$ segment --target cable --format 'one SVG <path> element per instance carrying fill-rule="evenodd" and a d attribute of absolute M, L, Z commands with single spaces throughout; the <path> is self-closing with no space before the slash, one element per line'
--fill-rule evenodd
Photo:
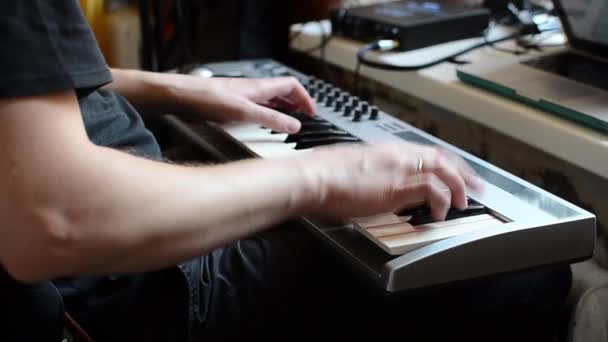
<path fill-rule="evenodd" d="M 469 52 L 485 46 L 517 38 L 523 35 L 522 31 L 517 33 L 493 40 L 486 40 L 455 53 L 430 62 L 418 65 L 407 66 L 386 64 L 384 63 L 367 60 L 365 58 L 365 54 L 370 51 L 388 51 L 393 49 L 398 46 L 398 42 L 394 41 L 390 44 L 385 41 L 385 46 L 393 46 L 389 49 L 378 45 L 379 42 L 375 42 L 364 46 L 357 52 L 357 59 L 358 63 L 371 67 L 384 70 L 397 71 L 415 71 L 427 68 L 446 62 L 453 61 L 458 57 Z"/>
<path fill-rule="evenodd" d="M 485 33 L 483 41 L 457 52 L 430 62 L 418 65 L 410 65 L 410 66 L 386 64 L 365 59 L 366 52 L 375 51 L 391 51 L 399 46 L 399 42 L 392 40 L 381 40 L 365 45 L 358 50 L 357 55 L 357 59 L 355 69 L 354 89 L 357 94 L 359 93 L 360 72 L 361 65 L 383 70 L 394 71 L 415 71 L 427 68 L 446 62 L 450 62 L 460 64 L 466 63 L 456 59 L 458 57 L 476 49 L 505 41 L 522 37 L 528 35 L 535 35 L 544 32 L 555 31 L 555 29 L 541 29 L 535 24 L 532 23 L 527 25 L 520 25 L 520 29 L 515 33 L 499 38 L 492 40 L 488 40 Z"/>
<path fill-rule="evenodd" d="M 328 78 L 332 81 L 334 80 L 332 71 L 331 71 L 326 58 L 326 47 L 333 36 L 330 32 L 326 32 L 322 21 L 313 21 L 306 24 L 314 24 L 318 25 L 321 35 L 321 42 L 317 45 L 302 51 L 303 54 L 308 54 L 319 51 L 320 59 Z M 299 36 L 304 32 L 305 28 L 301 27 L 299 31 L 297 31 L 291 35 L 290 40 L 291 38 L 290 46 L 293 40 Z"/>

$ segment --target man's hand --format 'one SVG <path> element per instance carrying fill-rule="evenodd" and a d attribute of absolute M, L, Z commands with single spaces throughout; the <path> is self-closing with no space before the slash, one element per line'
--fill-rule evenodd
<path fill-rule="evenodd" d="M 208 120 L 221 123 L 230 121 L 256 123 L 274 130 L 286 133 L 297 133 L 300 128 L 300 122 L 292 117 L 284 114 L 278 110 L 303 112 L 311 116 L 316 115 L 315 104 L 303 86 L 294 77 L 248 79 L 244 78 L 203 78 L 198 76 L 156 73 L 131 70 L 113 70 L 114 82 L 107 87 L 124 96 L 143 113 L 173 114 L 187 120 Z"/>
<path fill-rule="evenodd" d="M 312 116 L 316 114 L 315 105 L 305 89 L 296 79 L 291 77 L 279 78 L 248 79 L 242 78 L 219 78 L 203 79 L 187 76 L 180 85 L 180 97 L 187 113 L 217 122 L 225 122 L 230 121 L 256 123 L 274 130 L 287 133 L 297 133 L 300 128 L 300 121 L 278 111 L 282 110 L 291 112 L 298 111 L 306 113 Z"/>
<path fill-rule="evenodd" d="M 313 208 L 313 214 L 333 218 L 342 219 L 352 217 L 359 217 L 395 211 L 415 203 L 426 202 L 430 205 L 433 218 L 438 221 L 445 219 L 448 209 L 452 207 L 463 209 L 467 207 L 466 193 L 467 189 L 478 192 L 483 190 L 481 184 L 476 174 L 460 157 L 436 148 L 407 143 L 385 143 L 368 146 L 337 146 L 314 151 L 302 158 L 303 164 L 301 168 L 306 168 L 312 189 L 316 189 L 316 204 Z"/>

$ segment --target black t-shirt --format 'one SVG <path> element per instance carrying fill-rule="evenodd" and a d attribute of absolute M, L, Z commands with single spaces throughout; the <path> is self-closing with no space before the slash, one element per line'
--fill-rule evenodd
<path fill-rule="evenodd" d="M 70 89 L 76 90 L 87 132 L 93 142 L 101 145 L 120 148 L 128 148 L 135 153 L 152 158 L 160 158 L 160 150 L 153 136 L 145 127 L 137 112 L 122 98 L 116 94 L 98 88 L 112 81 L 111 74 L 90 28 L 83 15 L 77 0 L 55 0 L 53 1 L 11 1 L 3 4 L 0 19 L 0 65 L 4 66 L 0 80 L 0 97 L 32 95 Z"/>
<path fill-rule="evenodd" d="M 153 159 L 161 158 L 161 151 L 153 135 L 146 128 L 140 116 L 128 102 L 117 94 L 100 88 L 112 81 L 111 74 L 77 0 L 28 1 L 5 1 L 0 12 L 0 63 L 3 67 L 0 79 L 0 97 L 13 97 L 33 95 L 72 89 L 76 91 L 87 133 L 92 142 L 100 145 L 128 150 L 132 153 Z M 129 295 L 140 281 L 142 275 L 124 275 L 112 277 L 67 279 L 56 280 L 55 283 L 65 299 L 68 309 L 86 319 L 86 315 L 92 313 L 110 318 L 118 324 L 123 324 L 127 317 L 120 316 L 128 302 Z"/>

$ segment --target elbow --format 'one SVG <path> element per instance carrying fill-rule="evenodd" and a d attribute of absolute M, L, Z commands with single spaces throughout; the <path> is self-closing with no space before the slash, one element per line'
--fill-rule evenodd
<path fill-rule="evenodd" d="M 28 209 L 26 215 L 21 215 L 21 219 L 14 225 L 9 245 L 3 247 L 2 264 L 8 273 L 17 281 L 24 283 L 34 283 L 70 275 L 74 270 L 75 263 L 78 259 L 75 255 L 77 240 L 73 227 L 59 211 L 51 209 Z"/>

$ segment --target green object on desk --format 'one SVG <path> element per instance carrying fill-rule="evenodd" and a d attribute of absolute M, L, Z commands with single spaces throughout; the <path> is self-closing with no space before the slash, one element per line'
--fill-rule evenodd
<path fill-rule="evenodd" d="M 483 79 L 461 70 L 456 70 L 457 76 L 463 82 L 492 92 L 503 96 L 510 99 L 547 112 L 577 123 L 605 134 L 608 133 L 608 123 L 604 121 L 595 118 L 586 114 L 542 99 L 536 100 L 521 95 L 512 89 L 503 85 L 492 82 L 486 79 Z"/>

